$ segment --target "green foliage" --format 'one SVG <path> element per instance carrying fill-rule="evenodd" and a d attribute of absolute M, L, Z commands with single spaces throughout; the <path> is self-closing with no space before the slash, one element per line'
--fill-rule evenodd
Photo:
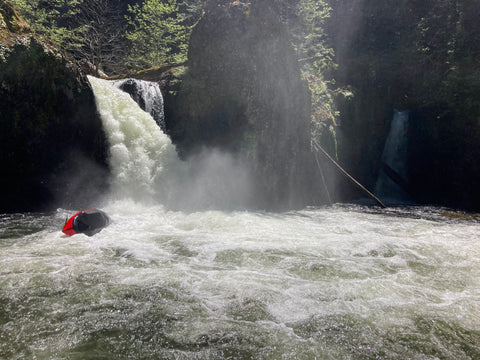
<path fill-rule="evenodd" d="M 305 62 L 307 66 L 311 67 L 316 71 L 317 75 L 322 76 L 323 72 L 330 71 L 334 64 L 334 56 L 333 49 L 326 44 L 325 21 L 330 15 L 331 9 L 326 2 L 314 0 L 300 0 L 297 9 L 300 19 L 302 20 L 300 36 L 297 36 L 297 50 L 301 56 L 300 61 Z"/>
<path fill-rule="evenodd" d="M 1 13 L 0 14 L 0 29 L 5 28 L 6 26 L 6 24 Z"/>
<path fill-rule="evenodd" d="M 190 32 L 190 28 L 185 24 L 186 18 L 186 14 L 180 11 L 180 7 L 176 0 L 146 0 L 140 5 L 129 6 L 129 11 L 128 22 L 131 30 L 127 31 L 126 36 L 132 43 L 130 54 L 128 57 L 128 66 L 134 68 L 150 67 L 170 62 L 180 63 L 185 61 L 187 57 L 187 43 Z"/>
<path fill-rule="evenodd" d="M 39 0 L 9 0 L 19 11 L 21 16 L 33 27 L 35 31 L 41 34 L 55 42 L 64 48 L 68 50 L 72 49 L 81 39 L 81 28 L 76 25 L 75 17 L 79 14 L 80 8 L 83 0 L 51 0 L 47 2 Z"/>
<path fill-rule="evenodd" d="M 327 1 L 309 0 L 295 0 L 297 1 L 279 3 L 280 11 L 283 16 L 292 36 L 293 44 L 302 67 L 303 76 L 307 80 L 311 93 L 312 115 L 312 137 L 317 141 L 323 144 L 327 142 L 334 145 L 328 146 L 332 152 L 336 154 L 335 118 L 340 114 L 335 110 L 334 99 L 334 82 L 332 73 L 336 66 L 334 59 L 335 54 L 328 41 L 326 30 L 326 21 L 330 16 L 332 10 Z"/>
<path fill-rule="evenodd" d="M 331 72 L 335 67 L 333 50 L 328 43 L 328 37 L 326 31 L 326 21 L 331 15 L 332 10 L 327 1 L 321 0 L 295 0 L 289 1 L 277 0 L 273 0 L 273 5 L 285 24 L 287 25 L 292 38 L 292 43 L 297 53 L 298 58 L 304 70 L 309 73 L 313 73 L 322 78 L 329 77 Z"/>
<path fill-rule="evenodd" d="M 47 1 L 37 0 L 12 0 L 12 2 L 36 32 L 55 42 L 64 49 L 70 52 L 78 59 L 86 59 L 98 70 L 105 70 L 109 72 L 117 72 L 123 70 L 125 42 L 125 19 L 122 13 L 122 0 L 51 0 Z"/>
<path fill-rule="evenodd" d="M 478 8 L 471 1 L 463 0 L 445 0 L 432 3 L 428 10 L 417 24 L 415 50 L 417 61 L 416 67 L 422 71 L 418 78 L 421 82 L 421 88 L 431 90 L 416 95 L 424 105 L 445 104 L 455 112 L 462 111 L 461 117 L 474 116 L 480 111 L 480 101 L 477 94 L 480 90 L 480 66 L 478 60 L 480 53 L 480 25 L 478 21 Z"/>

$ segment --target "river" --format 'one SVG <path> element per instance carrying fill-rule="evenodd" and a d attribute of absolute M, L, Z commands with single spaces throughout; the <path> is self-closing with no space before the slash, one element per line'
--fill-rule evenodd
<path fill-rule="evenodd" d="M 56 213 L 4 215 L 0 217 L 0 354 L 2 359 L 373 359 L 480 359 L 480 255 L 479 223 L 472 219 L 453 219 L 437 208 L 393 208 L 384 210 L 356 205 L 339 205 L 284 213 L 203 211 L 191 213 L 167 210 L 161 206 L 146 206 L 130 201 L 116 201 L 104 207 L 113 220 L 112 224 L 94 237 L 79 235 L 68 238 L 59 231 L 70 212 L 60 209 Z"/>
<path fill-rule="evenodd" d="M 51 213 L 0 214 L 0 359 L 349 359 L 480 359 L 480 225 L 478 217 L 434 207 L 392 207 L 387 209 L 351 204 L 340 204 L 280 213 L 246 210 L 241 201 L 249 191 L 248 178 L 226 154 L 210 153 L 196 159 L 196 165 L 182 163 L 176 156 L 175 148 L 149 115 L 141 111 L 128 95 L 106 82 L 91 79 L 110 145 L 111 193 L 105 197 L 102 208 L 112 219 L 112 224 L 91 238 L 81 234 L 66 238 L 61 231 L 66 217 L 73 215 L 74 210 L 59 209 Z"/>

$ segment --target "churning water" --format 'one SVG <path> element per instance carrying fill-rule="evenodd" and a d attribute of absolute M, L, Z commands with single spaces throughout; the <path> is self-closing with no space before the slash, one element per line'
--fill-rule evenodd
<path fill-rule="evenodd" d="M 67 239 L 59 231 L 68 212 L 61 209 L 52 214 L 19 214 L 0 217 L 0 358 L 5 359 L 390 359 L 480 359 L 480 253 L 479 224 L 473 220 L 445 218 L 439 208 L 400 208 L 384 210 L 347 205 L 283 213 L 205 211 L 188 213 L 167 210 L 160 206 L 147 206 L 124 200 L 111 203 L 104 208 L 114 223 L 92 238 L 80 234 Z"/>
<path fill-rule="evenodd" d="M 409 207 L 383 209 L 353 205 L 339 205 L 281 213 L 229 210 L 172 210 L 168 188 L 157 189 L 165 184 L 175 188 L 174 178 L 193 174 L 187 165 L 179 164 L 170 142 L 144 119 L 134 112 L 120 94 L 120 100 L 101 108 L 102 115 L 110 124 L 112 187 L 115 192 L 102 209 L 110 215 L 112 224 L 93 237 L 78 235 L 68 238 L 59 231 L 72 211 L 60 209 L 53 213 L 0 215 L 0 359 L 429 359 L 480 359 L 480 249 L 479 224 L 476 218 L 435 208 Z M 194 197 L 196 206 L 206 199 L 194 195 L 202 190 L 201 183 L 179 182 L 194 185 L 184 198 Z M 146 142 L 144 131 L 154 135 Z M 127 118 L 135 118 L 135 124 L 128 123 Z"/>

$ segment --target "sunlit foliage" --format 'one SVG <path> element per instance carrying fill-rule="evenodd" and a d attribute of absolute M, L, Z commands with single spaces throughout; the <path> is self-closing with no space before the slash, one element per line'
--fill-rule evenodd
<path fill-rule="evenodd" d="M 165 1 L 157 0 L 146 0 L 140 5 L 129 6 L 129 14 L 128 18 L 130 29 L 127 33 L 127 38 L 131 41 L 132 47 L 127 61 L 129 66 L 136 68 L 148 67 L 169 62 L 181 62 L 186 60 L 187 45 L 186 40 L 188 32 L 186 27 L 182 24 L 184 17 L 179 11 L 179 7 L 176 0 L 169 0 Z"/>
<path fill-rule="evenodd" d="M 166 63 L 181 63 L 187 60 L 188 39 L 190 34 L 194 19 L 198 18 L 200 12 L 199 1 L 157 0 L 146 0 L 139 4 L 128 7 L 128 19 L 129 29 L 126 34 L 127 38 L 131 41 L 131 49 L 127 59 L 127 65 L 132 68 L 142 68 L 149 67 Z"/>
<path fill-rule="evenodd" d="M 19 10 L 22 17 L 38 32 L 68 49 L 75 47 L 75 43 L 81 41 L 82 31 L 75 18 L 80 12 L 80 5 L 84 0 L 52 0 L 48 1 L 34 0 L 9 0 Z"/>
<path fill-rule="evenodd" d="M 328 35 L 326 31 L 326 22 L 331 15 L 332 9 L 327 1 L 317 0 L 300 0 L 288 1 L 276 0 L 274 5 L 288 28 L 292 37 L 292 44 L 296 50 L 304 78 L 307 80 L 311 92 L 312 114 L 312 136 L 319 142 L 328 146 L 332 153 L 336 151 L 335 120 L 338 115 L 334 104 L 335 82 L 333 76 L 333 72 L 336 67 L 334 52 L 328 40 Z"/>
<path fill-rule="evenodd" d="M 78 59 L 84 59 L 90 62 L 97 71 L 116 71 L 123 68 L 125 48 L 125 19 L 122 13 L 122 0 L 51 0 L 47 1 L 37 0 L 11 0 L 21 14 L 37 32 L 55 42 L 63 48 L 71 53 Z"/>

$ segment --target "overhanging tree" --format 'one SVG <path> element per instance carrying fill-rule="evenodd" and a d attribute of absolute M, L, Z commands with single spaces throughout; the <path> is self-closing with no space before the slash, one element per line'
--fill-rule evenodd
<path fill-rule="evenodd" d="M 80 6 L 80 10 L 77 19 L 81 33 L 81 38 L 74 44 L 72 44 L 72 49 L 77 58 L 87 59 L 95 67 L 97 74 L 101 70 L 114 73 L 123 70 L 123 64 L 126 54 L 125 21 L 119 1 L 105 0 L 84 0 Z"/>

